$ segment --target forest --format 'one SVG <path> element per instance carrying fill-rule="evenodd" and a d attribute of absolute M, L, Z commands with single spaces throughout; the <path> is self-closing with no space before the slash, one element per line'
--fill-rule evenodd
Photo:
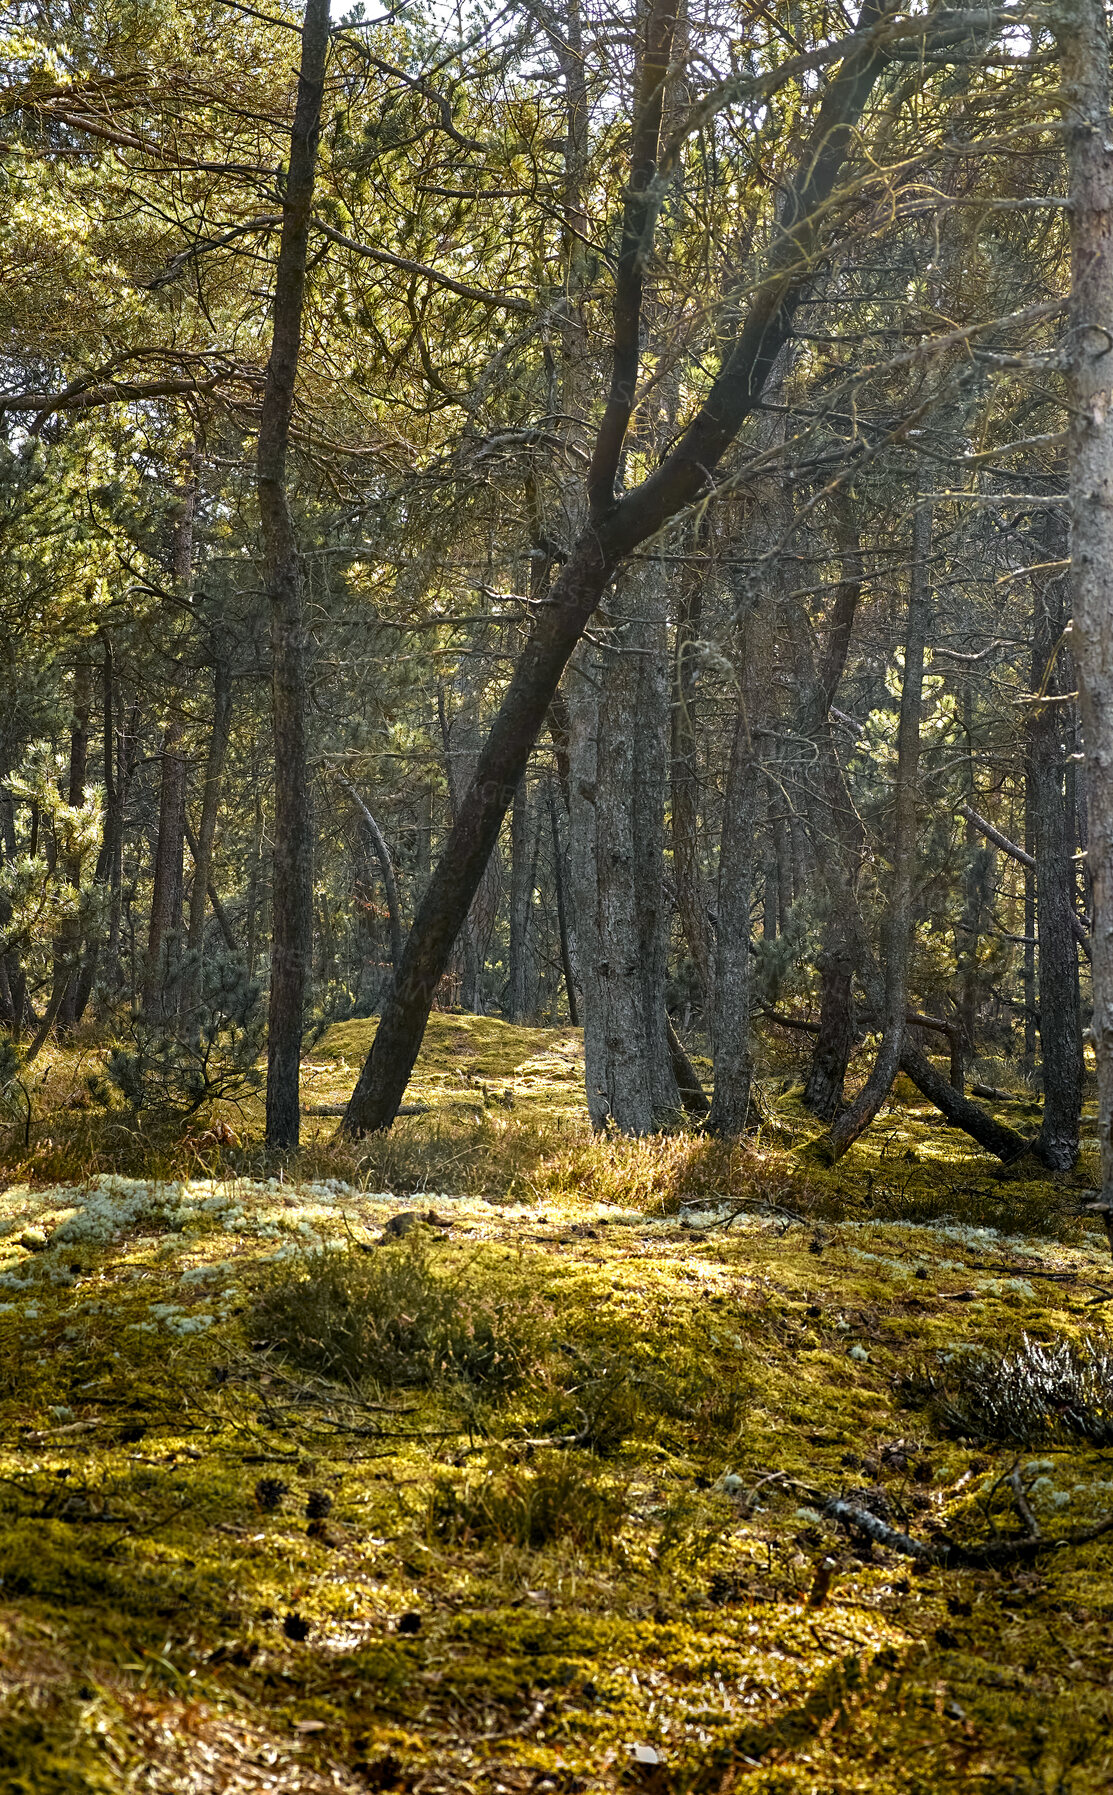
<path fill-rule="evenodd" d="M 419 1795 L 1092 1795 L 1113 1777 L 1113 359 L 1113 23 L 1102 0 L 413 0 L 11 0 L 0 16 L 0 1788 L 15 1795 L 401 1791 Z"/>

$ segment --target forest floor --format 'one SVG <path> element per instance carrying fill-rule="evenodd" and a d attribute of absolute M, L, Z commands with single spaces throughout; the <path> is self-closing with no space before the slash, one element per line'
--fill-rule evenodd
<path fill-rule="evenodd" d="M 1079 1210 L 1091 1167 L 1058 1184 L 998 1168 L 905 1094 L 835 1174 L 800 1155 L 811 1129 L 792 1091 L 767 1080 L 763 1130 L 730 1149 L 688 1134 L 641 1143 L 590 1137 L 575 1033 L 437 1016 L 410 1099 L 429 1106 L 359 1156 L 321 1141 L 280 1178 L 218 1128 L 197 1126 L 179 1152 L 109 1170 L 96 1119 L 79 1107 L 81 1056 L 52 1061 L 28 1136 L 11 1147 L 0 1193 L 0 1788 L 33 1795 L 134 1791 L 652 1792 L 673 1795 L 982 1791 L 1083 1793 L 1113 1787 L 1113 1534 L 1071 1542 L 1113 1513 L 1113 1378 L 1107 1322 L 1113 1274 L 1104 1237 Z M 307 1057 L 307 1103 L 324 1109 L 345 1097 L 371 1024 L 337 1026 Z M 946 1569 L 871 1542 L 824 1511 L 839 1496 L 928 1547 L 956 1539 L 991 1561 Z M 1032 1099 L 1019 1096 L 1000 1113 L 1034 1121 Z"/>

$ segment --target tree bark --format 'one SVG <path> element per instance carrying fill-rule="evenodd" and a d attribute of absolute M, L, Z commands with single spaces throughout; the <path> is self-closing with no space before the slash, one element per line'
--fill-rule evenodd
<path fill-rule="evenodd" d="M 89 733 L 92 699 L 90 662 L 82 654 L 74 669 L 74 694 L 68 790 L 68 803 L 73 807 L 79 807 L 85 801 L 88 764 Z M 55 957 L 55 982 L 60 981 L 64 987 L 55 1011 L 59 1035 L 73 1029 L 78 1019 L 77 1000 L 79 984 L 82 931 L 80 920 L 73 919 L 60 930 Z M 67 870 L 71 886 L 80 889 L 82 870 L 80 857 L 73 857 Z"/>
<path fill-rule="evenodd" d="M 257 485 L 271 626 L 275 786 L 271 977 L 268 1019 L 266 1141 L 272 1150 L 297 1147 L 300 1129 L 300 1049 L 312 949 L 312 839 L 307 746 L 307 650 L 300 556 L 286 488 L 286 467 L 301 343 L 308 247 L 329 36 L 329 0 L 306 0 L 301 43 L 301 58 L 272 311 L 273 331 L 260 417 L 257 457 Z"/>
<path fill-rule="evenodd" d="M 1027 716 L 1029 784 L 1036 869 L 1036 914 L 1039 960 L 1039 1036 L 1044 1101 L 1042 1123 L 1033 1149 L 1049 1170 L 1071 1171 L 1078 1157 L 1082 1094 L 1083 1060 L 1077 947 L 1072 922 L 1074 916 L 1073 819 L 1068 815 L 1064 790 L 1064 752 L 1059 723 L 1061 707 L 1051 704 L 1031 704 Z M 1037 581 L 1033 634 L 1032 691 L 1056 695 L 1060 686 L 1051 663 L 1057 658 L 1064 620 L 1054 581 Z"/>
<path fill-rule="evenodd" d="M 403 932 L 400 900 L 390 851 L 377 821 L 351 782 L 343 775 L 338 775 L 339 781 L 353 799 L 366 830 L 381 871 L 388 910 L 391 941 L 392 968 L 396 974 L 401 961 L 403 948 Z"/>
<path fill-rule="evenodd" d="M 750 1116 L 753 1065 L 750 1044 L 750 909 L 760 775 L 753 751 L 746 703 L 740 701 L 734 728 L 721 825 L 713 1010 L 714 1085 L 708 1127 L 717 1135 L 734 1136 L 744 1132 Z"/>
<path fill-rule="evenodd" d="M 665 995 L 669 920 L 663 885 L 668 695 L 664 633 L 665 581 L 660 566 L 652 563 L 618 583 L 610 615 L 614 641 L 582 661 L 572 713 L 572 801 L 573 877 L 585 1036 L 585 1069 L 589 1111 L 596 1126 L 610 1125 L 630 1134 L 646 1134 L 677 1114 L 681 1106 L 668 1043 Z"/>
<path fill-rule="evenodd" d="M 758 402 L 822 252 L 828 205 L 862 111 L 887 59 L 869 42 L 849 54 L 829 83 L 782 207 L 779 230 L 764 279 L 753 294 L 743 325 L 695 417 L 654 472 L 620 499 L 613 489 L 625 433 L 617 428 L 617 408 L 634 392 L 629 383 L 629 291 L 616 291 L 613 378 L 607 414 L 597 442 L 589 482 L 591 513 L 539 612 L 480 755 L 479 763 L 407 942 L 403 965 L 342 1123 L 344 1132 L 357 1135 L 390 1126 L 404 1094 L 440 977 L 499 833 L 501 822 L 556 692 L 562 672 L 619 563 L 708 488 L 714 469 Z M 623 240 L 648 243 L 652 226 L 652 178 L 645 189 L 630 188 Z M 864 29 L 881 16 L 871 3 L 859 17 Z M 637 254 L 624 260 L 623 269 L 638 264 Z"/>
<path fill-rule="evenodd" d="M 188 989 L 183 998 L 183 1006 L 188 1011 L 196 1002 L 201 986 L 207 900 L 212 882 L 213 854 L 225 763 L 230 733 L 232 705 L 232 685 L 229 667 L 222 656 L 218 656 L 214 670 L 213 711 L 202 799 L 201 814 L 195 849 L 191 846 L 194 859 L 194 872 L 190 898 L 190 915 L 188 935 L 190 962 Z"/>
<path fill-rule="evenodd" d="M 461 973 L 461 1006 L 477 1014 L 481 1008 L 481 967 L 473 900 L 460 927 L 457 946 Z M 448 716 L 444 686 L 438 683 L 437 702 L 451 823 L 455 826 L 460 800 L 460 780 L 459 758 L 452 744 L 452 724 Z"/>
<path fill-rule="evenodd" d="M 144 1008 L 163 1015 L 174 1009 L 179 994 L 176 976 L 180 959 L 183 901 L 185 812 L 187 791 L 187 767 L 184 751 L 185 722 L 182 710 L 182 690 L 186 672 L 180 663 L 172 668 L 168 716 L 164 731 L 160 759 L 159 819 L 153 870 L 153 884 L 143 996 Z M 198 483 L 196 468 L 190 464 L 175 520 L 172 574 L 174 590 L 181 601 L 187 600 L 191 584 Z"/>
<path fill-rule="evenodd" d="M 551 827 L 555 893 L 561 961 L 564 975 L 570 1022 L 573 1027 L 579 1027 L 579 1010 L 576 979 L 567 913 L 565 859 L 560 829 L 556 794 L 551 780 L 547 788 L 547 798 Z"/>
<path fill-rule="evenodd" d="M 696 674 L 702 611 L 703 570 L 699 566 L 685 573 L 680 588 L 675 635 L 670 766 L 673 873 L 682 928 L 695 971 L 705 1015 L 710 1015 L 712 952 L 712 938 L 699 850 L 699 764 L 695 723 Z"/>
<path fill-rule="evenodd" d="M 859 1096 L 833 1123 L 826 1141 L 832 1159 L 839 1159 L 874 1119 L 891 1088 L 904 1054 L 916 853 L 916 824 L 924 652 L 930 600 L 929 569 L 931 518 L 929 503 L 922 498 L 914 505 L 911 568 L 898 733 L 892 875 L 886 944 L 883 1030 L 874 1065 Z"/>
<path fill-rule="evenodd" d="M 1102 0 L 1063 0 L 1051 23 L 1059 44 L 1070 162 L 1072 280 L 1068 364 L 1071 405 L 1068 443 L 1074 624 L 1072 646 L 1078 672 L 1089 811 L 1088 865 L 1093 891 L 1093 1031 L 1099 1086 L 1098 1132 L 1101 1154 L 1101 1203 L 1113 1245 L 1113 401 L 1109 352 L 1113 305 L 1113 152 L 1110 148 L 1110 45 Z"/>
<path fill-rule="evenodd" d="M 120 865 L 123 831 L 122 795 L 123 782 L 118 775 L 119 752 L 115 719 L 116 702 L 113 651 L 110 637 L 102 631 L 103 665 L 102 670 L 102 727 L 105 800 L 102 840 L 94 876 L 96 884 L 109 887 L 108 950 L 107 957 L 110 974 L 115 965 L 114 953 L 118 937 L 118 896 L 122 869 Z M 76 982 L 73 997 L 73 1023 L 81 1021 L 91 996 L 101 955 L 101 942 L 95 939 L 88 942 Z"/>
<path fill-rule="evenodd" d="M 818 1029 L 802 1100 L 808 1111 L 829 1124 L 834 1121 L 843 1108 L 845 1078 L 856 1036 L 852 1002 L 853 966 L 837 917 L 831 923 L 826 943 L 818 961 L 820 976 L 820 1013 Z"/>
<path fill-rule="evenodd" d="M 532 879 L 533 859 L 531 845 L 530 812 L 527 782 L 524 776 L 515 793 L 511 811 L 511 876 L 508 967 L 509 972 L 507 1014 L 512 1024 L 525 1022 L 527 1014 L 527 938 L 532 896 Z"/>

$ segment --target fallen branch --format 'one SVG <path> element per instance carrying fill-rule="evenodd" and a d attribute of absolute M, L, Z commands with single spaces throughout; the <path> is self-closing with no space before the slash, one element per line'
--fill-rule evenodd
<path fill-rule="evenodd" d="M 870 1540 L 906 1557 L 943 1569 L 986 1569 L 1006 1564 L 1030 1561 L 1050 1551 L 1086 1545 L 1113 1531 L 1113 1516 L 1090 1528 L 1079 1530 L 1059 1538 L 1046 1538 L 1037 1532 L 1021 1538 L 996 1540 L 983 1546 L 968 1546 L 946 1538 L 933 1545 L 915 1540 L 841 1497 L 834 1497 L 825 1504 L 823 1512 L 837 1521 L 866 1535 Z M 1035 1524 L 1029 1508 L 1028 1518 Z"/>

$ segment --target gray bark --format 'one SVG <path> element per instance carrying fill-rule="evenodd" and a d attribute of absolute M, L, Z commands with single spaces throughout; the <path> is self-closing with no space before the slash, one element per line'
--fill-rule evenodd
<path fill-rule="evenodd" d="M 1065 753 L 1060 730 L 1061 706 L 1032 704 L 1027 715 L 1029 783 L 1036 878 L 1036 911 L 1039 957 L 1039 1026 L 1044 1106 L 1035 1152 L 1050 1170 L 1070 1171 L 1078 1157 L 1082 1095 L 1083 1062 L 1078 959 L 1074 930 L 1073 820 L 1068 813 L 1064 788 Z M 1055 696 L 1060 686 L 1052 663 L 1057 659 L 1064 620 L 1053 581 L 1037 583 L 1033 636 L 1033 691 L 1045 690 Z"/>
<path fill-rule="evenodd" d="M 750 1115 L 753 1064 L 750 1045 L 750 900 L 754 874 L 754 850 L 760 775 L 753 749 L 746 704 L 740 700 L 735 726 L 723 808 L 719 869 L 713 1018 L 714 1088 L 708 1126 L 713 1133 L 730 1136 L 743 1133 Z"/>
<path fill-rule="evenodd" d="M 185 723 L 182 707 L 183 667 L 173 669 L 170 692 L 170 709 L 163 735 L 160 759 L 159 809 L 143 998 L 145 1008 L 164 1014 L 173 1007 L 177 993 L 176 976 L 180 955 L 183 908 L 185 824 L 187 769 L 184 747 Z M 180 502 L 175 526 L 172 575 L 176 594 L 184 598 L 191 584 L 194 525 L 198 492 L 196 475 L 192 470 Z"/>
<path fill-rule="evenodd" d="M 184 1000 L 187 1010 L 196 1000 L 200 984 L 206 915 L 206 902 L 212 880 L 212 864 L 224 769 L 230 733 L 232 702 L 232 686 L 228 666 L 221 657 L 214 668 L 213 714 L 207 755 L 201 814 L 194 856 L 194 872 L 190 898 L 188 945 L 191 963 L 189 989 Z"/>
<path fill-rule="evenodd" d="M 699 848 L 700 791 L 698 750 L 695 723 L 696 672 L 702 609 L 703 569 L 698 567 L 685 573 L 680 590 L 675 636 L 670 770 L 671 778 L 671 835 L 678 913 L 695 970 L 706 1015 L 710 1013 L 713 947 Z"/>
<path fill-rule="evenodd" d="M 403 930 L 400 900 L 390 852 L 377 820 L 364 802 L 353 784 L 343 775 L 338 775 L 340 782 L 353 800 L 365 828 L 382 875 L 390 925 L 392 967 L 396 972 L 401 960 L 403 945 Z"/>
<path fill-rule="evenodd" d="M 913 885 L 916 860 L 916 824 L 924 650 L 929 607 L 930 508 L 921 498 L 913 514 L 912 551 L 902 689 L 899 716 L 891 890 L 885 948 L 885 986 L 882 1036 L 872 1070 L 856 1100 L 832 1124 L 827 1143 L 832 1159 L 840 1158 L 873 1120 L 889 1092 L 904 1055 L 908 985 L 912 934 Z"/>
<path fill-rule="evenodd" d="M 582 657 L 572 711 L 571 776 L 572 870 L 584 1015 L 586 1080 L 589 1111 L 596 1126 L 610 1124 L 631 1135 L 648 1133 L 679 1112 L 680 1099 L 668 1044 L 665 999 L 669 919 L 663 884 L 664 828 L 669 699 L 665 634 L 666 586 L 660 570 L 651 563 L 621 580 L 611 607 L 612 642 Z"/>
<path fill-rule="evenodd" d="M 511 889 L 510 894 L 508 992 L 507 1009 L 508 1019 L 515 1024 L 526 1021 L 528 1007 L 527 990 L 528 979 L 527 939 L 532 897 L 534 857 L 531 841 L 530 811 L 527 781 L 524 776 L 515 793 L 511 814 Z"/>
<path fill-rule="evenodd" d="M 1072 285 L 1068 342 L 1070 399 L 1069 458 L 1072 529 L 1071 544 L 1074 613 L 1073 650 L 1078 672 L 1089 812 L 1088 865 L 1093 891 L 1093 1031 L 1099 1084 L 1099 1135 L 1106 1225 L 1113 1243 L 1113 758 L 1113 398 L 1109 327 L 1113 319 L 1113 152 L 1110 148 L 1110 47 L 1102 0 L 1063 0 L 1051 22 L 1059 42 L 1070 159 Z"/>

